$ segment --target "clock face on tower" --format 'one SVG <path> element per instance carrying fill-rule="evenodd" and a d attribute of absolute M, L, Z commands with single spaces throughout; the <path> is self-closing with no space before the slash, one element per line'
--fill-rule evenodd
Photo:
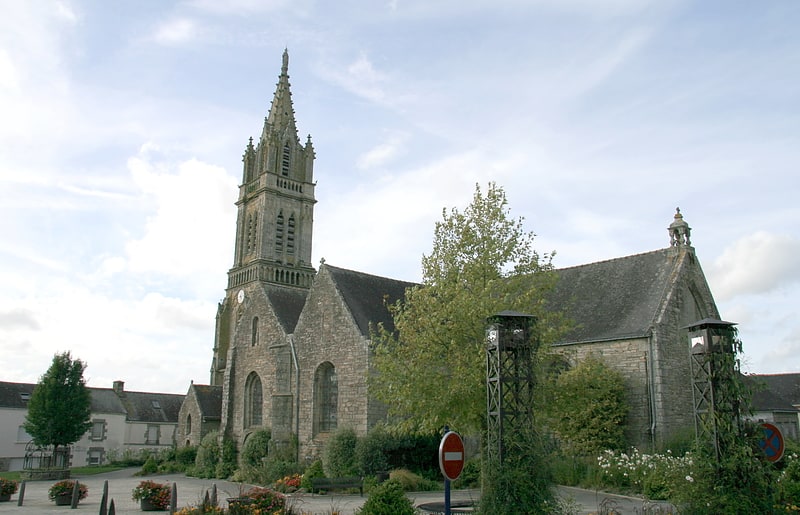
<path fill-rule="evenodd" d="M 244 301 L 245 295 L 244 291 L 240 289 L 237 294 L 237 302 L 240 304 Z"/>

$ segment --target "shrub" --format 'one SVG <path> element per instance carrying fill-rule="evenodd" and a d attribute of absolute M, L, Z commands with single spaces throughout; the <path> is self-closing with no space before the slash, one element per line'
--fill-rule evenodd
<path fill-rule="evenodd" d="M 415 510 L 413 504 L 405 495 L 402 487 L 398 481 L 391 479 L 383 483 L 374 487 L 362 508 L 356 511 L 356 515 L 415 515 Z"/>
<path fill-rule="evenodd" d="M 800 458 L 797 453 L 792 453 L 784 456 L 783 463 L 783 469 L 780 473 L 777 480 L 778 505 L 787 507 L 800 505 Z"/>
<path fill-rule="evenodd" d="M 483 464 L 483 490 L 478 513 L 486 515 L 550 515 L 559 512 L 559 507 L 552 488 L 552 477 L 542 441 L 535 431 L 520 432 L 516 434 L 507 436 L 505 442 L 505 452 L 502 470 L 496 463 L 488 461 Z"/>
<path fill-rule="evenodd" d="M 559 375 L 555 382 L 554 399 L 549 405 L 550 424 L 559 436 L 565 449 L 572 453 L 586 455 L 595 454 L 605 449 L 622 449 L 626 448 L 624 430 L 628 407 L 625 397 L 625 381 L 619 372 L 609 367 L 598 358 L 590 355 L 574 368 Z"/>
<path fill-rule="evenodd" d="M 225 479 L 231 477 L 236 469 L 237 465 L 237 450 L 236 443 L 231 439 L 226 437 L 222 441 L 220 459 L 216 465 L 215 472 L 215 477 Z"/>
<path fill-rule="evenodd" d="M 268 429 L 262 429 L 251 434 L 247 439 L 244 445 L 241 455 L 242 463 L 246 465 L 254 466 L 258 466 L 262 465 L 263 459 L 268 456 L 271 436 L 271 431 Z"/>
<path fill-rule="evenodd" d="M 452 485 L 455 488 L 474 488 L 480 486 L 481 466 L 481 462 L 480 457 L 474 457 L 467 460 L 460 476 Z"/>
<path fill-rule="evenodd" d="M 328 477 L 343 477 L 358 475 L 358 470 L 355 458 L 355 450 L 357 442 L 357 437 L 355 431 L 351 428 L 340 428 L 331 436 L 326 445 L 323 454 L 323 466 L 325 473 Z"/>
<path fill-rule="evenodd" d="M 356 466 L 360 474 L 364 476 L 372 475 L 389 470 L 389 464 L 387 453 L 391 446 L 391 436 L 381 427 L 376 427 L 365 436 L 358 439 L 355 448 L 355 454 Z"/>
<path fill-rule="evenodd" d="M 403 491 L 428 491 L 440 489 L 440 483 L 425 478 L 406 469 L 398 469 L 390 472 L 390 479 L 399 484 Z"/>
<path fill-rule="evenodd" d="M 316 478 L 324 478 L 325 476 L 323 469 L 322 463 L 320 460 L 316 460 L 305 470 L 303 474 L 301 483 L 301 487 L 308 491 L 312 491 L 312 486 L 311 479 Z"/>
<path fill-rule="evenodd" d="M 184 447 L 179 447 L 175 449 L 175 461 L 185 467 L 192 465 L 195 463 L 197 452 L 197 446 L 186 446 Z"/>
<path fill-rule="evenodd" d="M 142 467 L 141 471 L 142 475 L 153 474 L 158 472 L 159 467 L 154 457 L 151 456 L 147 459 Z"/>
<path fill-rule="evenodd" d="M 203 437 L 197 451 L 194 472 L 197 477 L 204 478 L 211 478 L 215 476 L 217 463 L 220 461 L 220 451 L 218 441 L 218 432 L 212 431 Z"/>
<path fill-rule="evenodd" d="M 405 468 L 428 477 L 441 477 L 438 462 L 438 448 L 442 436 L 438 434 L 406 434 L 404 435 L 392 435 L 388 443 L 387 456 L 389 463 L 389 469 Z"/>

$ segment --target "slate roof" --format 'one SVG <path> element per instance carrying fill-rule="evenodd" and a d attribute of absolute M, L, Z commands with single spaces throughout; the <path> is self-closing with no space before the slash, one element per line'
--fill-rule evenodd
<path fill-rule="evenodd" d="M 35 386 L 34 384 L 5 382 L 0 382 L 0 407 L 5 408 L 12 408 L 27 409 L 27 400 L 23 397 L 26 396 L 29 398 Z"/>
<path fill-rule="evenodd" d="M 101 388 L 96 388 L 90 387 L 89 389 L 91 393 L 91 409 L 92 413 L 118 414 L 122 415 L 126 415 L 126 411 L 125 407 L 113 389 Z"/>
<path fill-rule="evenodd" d="M 173 394 L 123 391 L 121 398 L 113 389 L 89 387 L 91 395 L 91 413 L 98 413 L 126 415 L 128 420 L 132 421 L 161 423 L 166 422 L 177 423 L 179 411 L 184 395 Z M 27 403 L 20 394 L 24 393 L 31 394 L 36 385 L 27 383 L 0 382 L 0 407 L 27 409 Z M 221 405 L 221 393 L 219 402 Z"/>
<path fill-rule="evenodd" d="M 285 331 L 289 334 L 293 333 L 305 303 L 308 292 L 307 290 L 301 290 L 273 285 L 265 285 L 264 288 L 265 293 L 272 305 L 279 322 Z"/>
<path fill-rule="evenodd" d="M 127 413 L 127 420 L 135 422 L 172 423 L 177 423 L 179 411 L 185 396 L 178 394 L 157 393 L 125 391 L 119 397 Z"/>
<path fill-rule="evenodd" d="M 221 420 L 222 390 L 222 386 L 202 385 L 193 384 L 191 387 L 194 391 L 195 398 L 201 413 L 204 420 Z"/>
<path fill-rule="evenodd" d="M 333 281 L 354 318 L 363 336 L 370 336 L 370 323 L 377 324 L 382 323 L 387 330 L 394 331 L 393 321 L 387 306 L 394 303 L 399 299 L 404 298 L 406 289 L 415 286 L 415 283 L 382 277 L 326 265 L 324 267 L 328 269 Z"/>
<path fill-rule="evenodd" d="M 757 411 L 797 411 L 796 405 L 800 405 L 800 373 L 788 373 L 786 374 L 748 375 L 747 378 L 754 387 L 752 407 Z"/>
<path fill-rule="evenodd" d="M 559 279 L 547 302 L 556 309 L 563 309 L 576 326 L 556 344 L 598 341 L 642 337 L 646 336 L 655 318 L 673 270 L 673 250 L 670 248 L 557 270 Z"/>

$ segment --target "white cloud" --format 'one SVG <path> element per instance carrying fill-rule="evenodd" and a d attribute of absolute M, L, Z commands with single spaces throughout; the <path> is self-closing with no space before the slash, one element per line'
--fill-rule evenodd
<path fill-rule="evenodd" d="M 797 258 L 800 253 L 800 239 L 790 236 L 760 231 L 740 239 L 727 247 L 713 264 L 708 272 L 709 280 L 718 299 L 725 300 L 741 295 L 766 293 L 800 280 L 800 262 Z"/>
<path fill-rule="evenodd" d="M 394 134 L 388 138 L 388 140 L 372 148 L 358 158 L 357 163 L 357 167 L 363 170 L 381 166 L 392 160 L 403 152 L 405 143 L 408 137 L 402 134 Z"/>
<path fill-rule="evenodd" d="M 193 40 L 198 34 L 198 28 L 196 22 L 192 20 L 184 18 L 179 18 L 163 23 L 157 27 L 153 35 L 154 41 L 160 44 L 167 45 L 181 44 Z"/>
<path fill-rule="evenodd" d="M 200 272 L 212 273 L 226 270 L 232 262 L 231 247 L 218 245 L 220 241 L 229 241 L 235 226 L 235 207 L 231 200 L 236 198 L 238 189 L 235 179 L 228 175 L 224 169 L 192 159 L 175 165 L 167 162 L 152 161 L 147 151 L 129 160 L 129 168 L 135 182 L 144 194 L 153 202 L 155 213 L 147 219 L 144 236 L 129 242 L 126 247 L 129 269 L 137 273 L 154 272 L 181 277 L 187 277 Z"/>

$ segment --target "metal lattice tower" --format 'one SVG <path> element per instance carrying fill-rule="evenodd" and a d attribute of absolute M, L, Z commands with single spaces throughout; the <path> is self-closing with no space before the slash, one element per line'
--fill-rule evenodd
<path fill-rule="evenodd" d="M 692 391 L 694 407 L 696 439 L 712 444 L 718 461 L 723 451 L 720 432 L 738 426 L 739 420 L 739 399 L 732 385 L 739 373 L 735 354 L 737 350 L 734 335 L 734 323 L 713 319 L 705 319 L 688 326 L 690 345 L 690 360 L 692 376 Z"/>
<path fill-rule="evenodd" d="M 532 328 L 535 320 L 533 316 L 510 311 L 505 311 L 488 318 L 488 325 L 486 333 L 487 381 L 487 452 L 489 460 L 503 463 L 506 444 L 506 435 L 514 434 L 515 430 L 530 429 L 533 424 L 534 368 L 534 356 L 539 343 L 532 336 Z"/>

